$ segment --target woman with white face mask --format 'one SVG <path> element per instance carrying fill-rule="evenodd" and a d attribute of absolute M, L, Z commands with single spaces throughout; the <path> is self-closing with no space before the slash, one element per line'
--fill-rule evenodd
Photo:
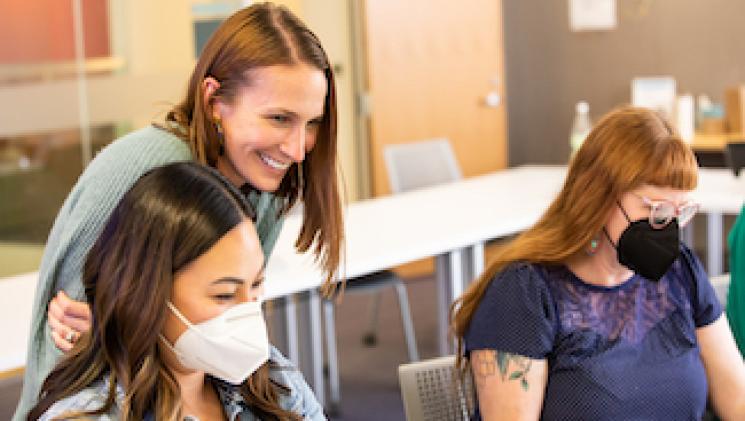
<path fill-rule="evenodd" d="M 320 41 L 295 15 L 285 8 L 268 3 L 256 3 L 231 15 L 217 28 L 199 56 L 183 98 L 168 113 L 164 121 L 135 131 L 115 140 L 100 152 L 86 169 L 70 193 L 56 219 L 45 248 L 45 253 L 39 272 L 22 393 L 14 419 L 20 421 L 36 401 L 41 383 L 63 352 L 69 351 L 82 333 L 90 328 L 91 316 L 81 282 L 83 260 L 121 197 L 140 176 L 153 168 L 175 162 L 193 161 L 215 168 L 243 193 L 256 211 L 255 225 L 265 257 L 270 255 L 289 209 L 298 201 L 303 202 L 303 225 L 295 245 L 300 252 L 312 250 L 332 287 L 340 258 L 343 235 L 342 213 L 337 183 L 336 108 L 334 73 Z"/>
<path fill-rule="evenodd" d="M 252 219 L 255 213 L 237 189 L 215 171 L 197 164 L 181 163 L 160 167 L 144 175 L 120 201 L 86 259 L 83 280 L 94 323 L 43 382 L 40 401 L 28 414 L 27 420 L 75 419 L 132 420 L 235 420 L 270 419 L 325 420 L 320 406 L 299 372 L 269 344 L 261 306 L 264 258 Z"/>

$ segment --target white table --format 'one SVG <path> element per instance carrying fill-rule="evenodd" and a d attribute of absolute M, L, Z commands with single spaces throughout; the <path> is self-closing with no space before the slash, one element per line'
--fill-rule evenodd
<path fill-rule="evenodd" d="M 483 244 L 489 240 L 514 235 L 535 223 L 561 188 L 567 168 L 559 166 L 524 166 L 415 191 L 354 203 L 347 207 L 345 218 L 346 236 L 346 261 L 340 273 L 341 277 L 352 278 L 426 257 L 437 256 L 437 275 L 439 286 L 439 341 L 441 354 L 447 353 L 450 347 L 447 338 L 447 307 L 463 290 L 465 283 L 483 270 Z M 313 357 L 311 380 L 312 385 L 322 385 L 322 354 L 319 298 L 315 290 L 321 283 L 322 275 L 309 256 L 296 254 L 293 245 L 301 224 L 299 216 L 288 218 L 268 265 L 266 290 L 269 297 L 280 297 L 305 289 L 311 290 L 310 321 L 311 352 Z M 722 214 L 738 214 L 745 198 L 745 178 L 737 179 L 727 170 L 701 169 L 699 187 L 692 196 L 701 203 L 701 211 L 708 213 L 708 264 L 714 276 L 722 272 Z M 298 343 L 292 340 L 296 326 L 287 326 L 290 338 L 289 357 L 297 363 Z M 322 387 L 315 386 L 319 400 L 323 401 Z M 288 320 L 291 324 L 294 316 L 288 315 Z"/>
<path fill-rule="evenodd" d="M 29 329 L 31 321 L 33 303 L 38 274 L 34 272 L 0 279 L 0 330 L 3 334 L 2 345 L 0 355 L 0 373 L 13 371 L 24 367 L 26 359 L 26 353 L 29 336 Z"/>
<path fill-rule="evenodd" d="M 483 270 L 483 245 L 486 241 L 515 234 L 527 228 L 538 219 L 560 188 L 566 171 L 564 167 L 548 166 L 525 166 L 429 188 L 351 204 L 346 209 L 345 225 L 347 238 L 346 259 L 341 269 L 341 276 L 351 278 L 430 256 L 437 256 L 440 333 L 440 351 L 446 352 L 447 307 L 462 291 L 464 283 Z M 315 385 L 322 385 L 322 347 L 320 299 L 316 290 L 323 280 L 323 275 L 310 256 L 296 254 L 293 247 L 301 221 L 297 215 L 288 218 L 268 265 L 266 289 L 267 298 L 288 297 L 306 291 L 310 296 L 310 348 L 314 361 L 311 381 Z M 737 179 L 727 170 L 701 169 L 699 187 L 693 195 L 708 215 L 708 263 L 712 276 L 722 272 L 722 214 L 738 214 L 745 198 L 745 177 Z M 0 332 L 15 332 L 7 335 L 12 341 L 1 349 L 0 372 L 18 368 L 24 365 L 36 273 L 23 276 L 0 279 L 0 295 L 1 299 Z M 289 335 L 289 357 L 297 363 L 299 351 L 295 316 L 287 318 Z M 295 312 L 291 298 L 287 310 L 290 315 Z"/>
<path fill-rule="evenodd" d="M 745 176 L 741 175 L 736 178 L 730 170 L 720 169 L 704 169 L 699 170 L 699 184 L 692 197 L 702 206 L 700 212 L 707 214 L 707 267 L 709 276 L 716 276 L 725 272 L 723 268 L 723 246 L 724 242 L 723 233 L 723 214 L 735 215 L 739 214 L 745 201 Z"/>
<path fill-rule="evenodd" d="M 447 349 L 447 307 L 461 291 L 464 278 L 483 269 L 483 252 L 471 252 L 472 248 L 490 239 L 514 234 L 526 228 L 536 220 L 555 193 L 558 185 L 545 177 L 555 177 L 555 169 L 523 168 L 395 195 L 354 203 L 347 207 L 345 217 L 346 239 L 346 258 L 340 272 L 341 277 L 352 278 L 401 264 L 433 256 L 438 258 L 440 341 L 442 353 Z M 296 255 L 293 246 L 302 222 L 299 216 L 288 217 L 268 265 L 266 275 L 266 298 L 280 297 L 305 289 L 311 289 L 309 322 L 311 355 L 310 380 L 320 401 L 323 402 L 322 346 L 321 341 L 320 300 L 315 290 L 324 277 L 309 255 Z M 293 305 L 288 308 L 288 358 L 298 363 L 298 347 Z"/>

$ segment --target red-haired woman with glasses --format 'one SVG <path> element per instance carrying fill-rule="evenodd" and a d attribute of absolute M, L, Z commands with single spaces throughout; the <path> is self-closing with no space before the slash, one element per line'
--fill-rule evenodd
<path fill-rule="evenodd" d="M 692 152 L 664 119 L 646 109 L 622 108 L 607 114 L 597 125 L 572 160 L 562 191 L 537 223 L 504 247 L 483 275 L 454 304 L 453 327 L 459 343 L 458 367 L 473 372 L 478 398 L 477 420 L 699 420 L 704 415 L 708 397 L 721 419 L 745 420 L 745 368 L 710 282 L 695 254 L 679 240 L 679 231 L 698 210 L 689 195 L 697 183 L 697 164 Z"/>

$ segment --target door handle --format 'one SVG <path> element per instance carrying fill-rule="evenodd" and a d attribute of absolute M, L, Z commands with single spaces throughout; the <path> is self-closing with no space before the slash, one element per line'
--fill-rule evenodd
<path fill-rule="evenodd" d="M 483 99 L 483 105 L 484 105 L 489 108 L 498 108 L 501 104 L 501 97 L 499 93 L 495 91 L 490 91 Z"/>

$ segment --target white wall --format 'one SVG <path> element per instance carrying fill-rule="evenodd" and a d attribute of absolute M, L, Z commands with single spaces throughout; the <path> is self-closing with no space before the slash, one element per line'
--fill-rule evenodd
<path fill-rule="evenodd" d="M 120 48 L 126 48 L 125 56 L 129 72 L 135 75 L 161 73 L 191 67 L 194 61 L 194 37 L 190 2 L 182 0 L 112 0 L 110 4 L 112 8 L 111 19 L 123 21 L 123 25 L 112 25 L 112 29 L 118 29 L 117 33 L 112 35 L 113 39 L 123 38 Z M 125 16 L 117 16 L 113 12 L 121 13 Z M 120 46 L 118 42 L 114 41 L 114 46 Z"/>
<path fill-rule="evenodd" d="M 184 94 L 190 72 L 194 63 L 194 39 L 191 6 L 194 0 L 109 0 L 112 55 L 122 59 L 124 67 L 113 75 L 90 77 L 87 81 L 90 124 L 126 121 L 131 123 L 131 128 L 138 128 L 160 118 Z M 349 3 L 345 0 L 280 0 L 275 3 L 283 4 L 302 18 L 320 37 L 333 65 L 341 71 L 337 72 L 339 160 L 345 183 L 348 202 L 359 199 L 359 180 L 354 119 L 353 66 L 349 20 Z M 71 79 L 0 86 L 0 104 L 6 104 L 0 116 L 0 136 L 11 136 L 79 127 L 77 100 L 77 80 Z"/>
<path fill-rule="evenodd" d="M 353 68 L 351 38 L 351 29 L 349 25 L 349 2 L 345 0 L 303 0 L 301 16 L 309 27 L 318 35 L 333 65 L 339 70 L 336 74 L 338 113 L 338 147 L 341 170 L 345 182 L 348 202 L 359 200 L 359 178 L 357 160 L 357 145 L 354 121 L 355 116 L 354 103 Z"/>

